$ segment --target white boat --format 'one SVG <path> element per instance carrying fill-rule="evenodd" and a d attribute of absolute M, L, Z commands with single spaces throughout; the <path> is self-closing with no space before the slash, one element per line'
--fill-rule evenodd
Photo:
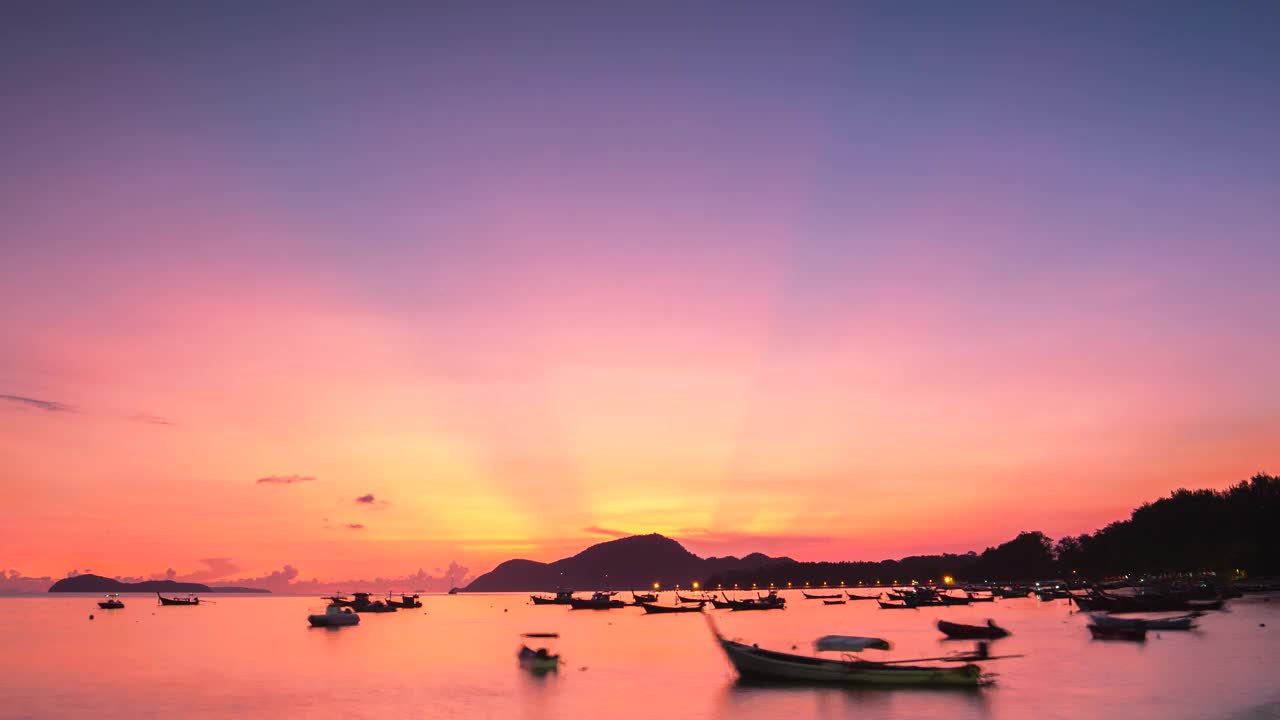
<path fill-rule="evenodd" d="M 335 605 L 328 606 L 323 614 L 312 614 L 308 616 L 308 621 L 312 627 L 337 627 L 355 625 L 360 622 L 360 616 L 351 609 Z"/>
<path fill-rule="evenodd" d="M 97 602 L 101 609 L 123 609 L 125 606 L 118 593 L 112 593 L 105 596 L 105 600 Z"/>

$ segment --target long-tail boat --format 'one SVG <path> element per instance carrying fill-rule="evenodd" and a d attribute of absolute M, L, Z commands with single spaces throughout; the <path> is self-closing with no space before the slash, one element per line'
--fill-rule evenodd
<path fill-rule="evenodd" d="M 995 624 L 993 620 L 988 620 L 986 625 L 971 625 L 949 622 L 945 620 L 937 620 L 937 628 L 950 639 L 996 639 L 1005 637 L 1009 635 L 1009 631 Z"/>
<path fill-rule="evenodd" d="M 816 600 L 838 599 L 842 597 L 842 594 L 838 592 L 833 594 L 812 593 L 802 590 L 802 594 L 805 599 Z"/>
<path fill-rule="evenodd" d="M 660 605 L 652 603 L 637 603 L 644 609 L 645 613 L 652 614 L 701 613 L 706 602 L 701 602 L 695 605 L 684 604 L 672 606 Z"/>
<path fill-rule="evenodd" d="M 185 598 L 175 597 L 164 597 L 157 591 L 157 596 L 161 605 L 166 606 L 192 606 L 200 604 L 200 598 L 193 595 L 189 595 Z"/>
<path fill-rule="evenodd" d="M 980 666 L 966 661 L 973 656 L 951 658 L 926 658 L 918 660 L 878 662 L 846 658 L 838 660 L 773 651 L 724 638 L 708 616 L 708 623 L 717 643 L 743 680 L 758 681 L 885 687 L 976 687 L 984 683 Z M 826 636 L 815 642 L 815 651 L 851 653 L 867 649 L 888 649 L 891 645 L 882 639 L 839 636 Z M 965 662 L 957 667 L 930 665 L 909 665 L 903 663 L 924 661 Z"/>

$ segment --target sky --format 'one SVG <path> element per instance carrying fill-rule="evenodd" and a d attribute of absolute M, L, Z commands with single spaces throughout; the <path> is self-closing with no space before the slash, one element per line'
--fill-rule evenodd
<path fill-rule="evenodd" d="M 1179 486 L 1221 488 L 1261 471 L 1280 471 L 1280 82 L 1280 7 L 1272 3 L 632 3 L 17 3 L 0 27 L 0 568 L 32 577 L 79 573 L 211 580 L 441 575 L 452 561 L 479 573 L 512 556 L 551 560 L 624 533 L 664 532 L 705 556 L 762 551 L 806 560 L 879 559 L 914 553 L 982 549 L 1034 528 L 1055 536 L 1090 531 Z"/>

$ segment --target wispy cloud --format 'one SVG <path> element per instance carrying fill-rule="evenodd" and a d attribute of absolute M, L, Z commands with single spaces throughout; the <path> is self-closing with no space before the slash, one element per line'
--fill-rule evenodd
<path fill-rule="evenodd" d="M 352 530 L 361 530 L 365 529 L 365 525 L 358 523 L 348 523 L 345 527 Z"/>
<path fill-rule="evenodd" d="M 258 484 L 290 484 L 315 481 L 317 479 L 313 476 L 289 475 L 272 475 L 259 478 L 255 481 Z"/>
<path fill-rule="evenodd" d="M 383 500 L 377 500 L 374 494 L 370 493 L 355 498 L 354 502 L 358 504 L 373 506 L 385 506 L 390 504 L 389 501 Z"/>
<path fill-rule="evenodd" d="M 137 413 L 128 418 L 132 421 L 145 424 L 168 426 L 176 425 L 176 422 L 168 418 L 163 417 L 146 413 Z"/>
<path fill-rule="evenodd" d="M 0 394 L 0 401 L 4 401 L 21 407 L 34 408 L 45 412 L 54 413 L 73 413 L 77 412 L 75 407 L 59 402 L 14 395 Z"/>
<path fill-rule="evenodd" d="M 617 538 L 627 537 L 633 534 L 625 531 L 595 526 L 590 526 L 583 529 L 583 531 L 587 533 L 600 535 Z"/>

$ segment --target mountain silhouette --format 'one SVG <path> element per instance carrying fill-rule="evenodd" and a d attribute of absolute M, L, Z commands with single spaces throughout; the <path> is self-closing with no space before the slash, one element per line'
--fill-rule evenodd
<path fill-rule="evenodd" d="M 591 546 L 576 555 L 549 563 L 520 559 L 508 560 L 471 582 L 464 590 L 468 592 L 547 591 L 563 587 L 578 589 L 647 589 L 656 581 L 669 588 L 679 585 L 686 587 L 713 575 L 729 572 L 748 572 L 795 562 L 789 558 L 773 558 L 756 552 L 745 557 L 702 558 L 688 551 L 678 542 L 657 533 L 618 539 Z"/>
<path fill-rule="evenodd" d="M 188 593 L 270 593 L 266 589 L 221 586 L 213 587 L 199 583 L 181 582 L 170 580 L 155 580 L 130 583 L 92 574 L 81 574 L 56 581 L 47 592 L 84 592 L 107 593 L 148 592 Z"/>

